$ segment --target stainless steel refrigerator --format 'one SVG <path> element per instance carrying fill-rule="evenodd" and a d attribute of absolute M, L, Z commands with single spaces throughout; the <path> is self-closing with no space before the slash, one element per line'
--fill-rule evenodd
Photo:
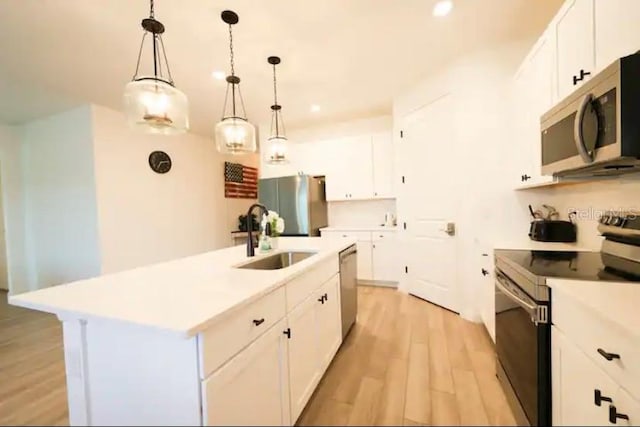
<path fill-rule="evenodd" d="M 260 179 L 258 183 L 258 192 L 259 202 L 264 205 L 270 210 L 276 211 L 285 220 L 285 229 L 282 236 L 320 236 L 319 229 L 327 226 L 328 220 L 324 177 L 318 177 L 306 175 L 298 175 L 275 178 Z"/>

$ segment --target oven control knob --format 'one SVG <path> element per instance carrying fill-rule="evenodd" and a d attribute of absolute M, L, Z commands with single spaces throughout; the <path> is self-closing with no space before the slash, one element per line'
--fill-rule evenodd
<path fill-rule="evenodd" d="M 602 224 L 607 224 L 609 219 L 609 216 L 607 215 L 602 215 L 600 218 L 599 222 Z"/>
<path fill-rule="evenodd" d="M 620 217 L 612 217 L 610 221 L 610 225 L 617 226 L 619 226 L 620 225 L 622 221 Z"/>

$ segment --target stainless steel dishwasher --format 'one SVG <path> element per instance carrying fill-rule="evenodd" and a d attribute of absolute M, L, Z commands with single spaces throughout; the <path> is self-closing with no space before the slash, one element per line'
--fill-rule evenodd
<path fill-rule="evenodd" d="M 340 266 L 340 281 L 341 303 L 342 327 L 342 334 L 344 339 L 356 320 L 357 310 L 357 250 L 356 245 L 353 245 L 340 252 L 339 256 Z"/>

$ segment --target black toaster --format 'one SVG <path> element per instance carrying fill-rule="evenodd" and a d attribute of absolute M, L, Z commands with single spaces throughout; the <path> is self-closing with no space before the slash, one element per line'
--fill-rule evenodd
<path fill-rule="evenodd" d="M 577 234 L 576 226 L 573 222 L 561 220 L 535 219 L 530 225 L 529 236 L 531 240 L 545 242 L 558 242 L 571 243 L 576 242 Z"/>

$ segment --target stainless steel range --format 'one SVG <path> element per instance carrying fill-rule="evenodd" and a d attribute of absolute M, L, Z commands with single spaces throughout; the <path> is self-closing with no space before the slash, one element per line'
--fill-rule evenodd
<path fill-rule="evenodd" d="M 640 282 L 640 213 L 629 212 L 617 213 L 609 212 L 600 217 L 598 229 L 604 238 L 600 252 L 507 250 L 495 251 L 496 280 L 495 285 L 496 341 L 498 377 L 504 389 L 519 424 L 540 425 L 551 425 L 551 309 L 552 295 L 546 284 L 547 278 L 559 278 L 592 281 L 629 281 Z"/>

